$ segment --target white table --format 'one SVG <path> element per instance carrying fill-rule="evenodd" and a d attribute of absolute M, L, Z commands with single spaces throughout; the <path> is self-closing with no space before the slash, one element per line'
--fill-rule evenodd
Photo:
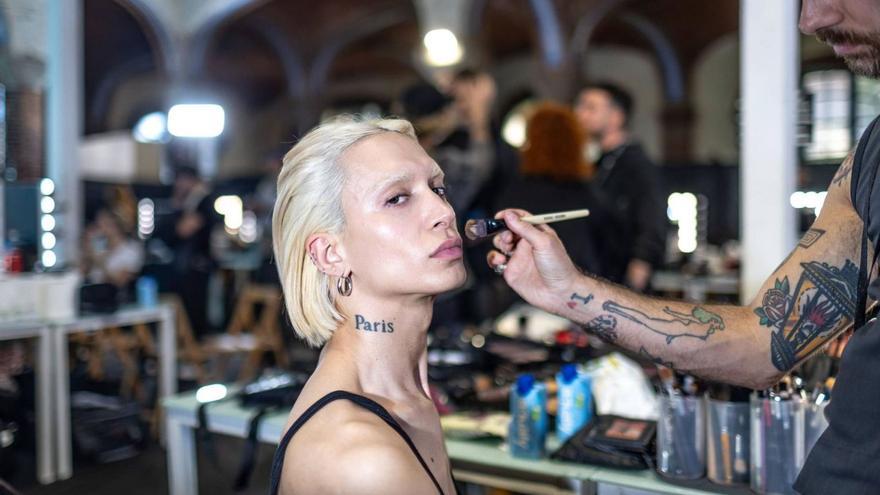
<path fill-rule="evenodd" d="M 707 495 L 718 492 L 713 489 L 700 489 L 680 486 L 664 482 L 654 471 L 628 471 L 542 459 L 538 460 L 516 459 L 500 449 L 498 441 L 476 441 L 447 439 L 446 445 L 456 479 L 460 481 L 530 493 L 599 495 L 625 493 L 692 495 Z M 198 494 L 197 456 L 194 432 L 198 425 L 197 410 L 199 405 L 194 392 L 185 392 L 163 400 L 168 441 L 167 456 L 170 495 L 194 495 Z M 249 424 L 257 411 L 240 407 L 234 398 L 210 404 L 206 408 L 207 427 L 209 431 L 241 438 L 247 438 Z M 289 414 L 286 410 L 264 416 L 258 431 L 259 442 L 278 444 Z M 736 493 L 749 493 L 746 487 Z"/>
<path fill-rule="evenodd" d="M 174 311 L 171 306 L 161 304 L 153 307 L 126 306 L 113 313 L 82 315 L 68 320 L 54 321 L 50 322 L 50 331 L 53 343 L 52 352 L 56 359 L 54 364 L 55 382 L 55 399 L 54 403 L 56 426 L 55 432 L 57 455 L 57 479 L 66 479 L 72 477 L 72 461 L 71 414 L 67 347 L 69 334 L 84 332 L 92 332 L 111 327 L 123 327 L 148 323 L 158 323 L 159 329 L 159 399 L 173 395 L 177 391 L 176 370 L 176 336 Z"/>
<path fill-rule="evenodd" d="M 39 321 L 23 321 L 21 322 L 6 322 L 0 323 L 0 340 L 35 339 L 37 347 L 35 373 L 36 386 L 35 403 L 37 428 L 36 429 L 37 478 L 40 483 L 46 484 L 54 482 L 56 478 L 55 458 L 53 454 L 55 450 L 55 419 L 53 415 L 53 389 L 52 378 L 53 374 L 52 343 L 50 336 L 50 327 L 47 323 Z"/>

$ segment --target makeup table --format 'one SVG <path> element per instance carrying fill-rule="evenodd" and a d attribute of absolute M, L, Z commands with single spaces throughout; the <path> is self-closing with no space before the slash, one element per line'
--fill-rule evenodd
<path fill-rule="evenodd" d="M 24 339 L 34 339 L 36 343 L 36 359 L 34 372 L 36 384 L 35 403 L 36 427 L 35 438 L 36 442 L 37 470 L 37 480 L 42 484 L 53 483 L 57 478 L 55 459 L 55 424 L 53 416 L 53 371 L 51 328 L 45 321 L 9 321 L 0 323 L 0 341 Z"/>
<path fill-rule="evenodd" d="M 507 489 L 522 493 L 596 495 L 634 495 L 667 494 L 671 495 L 750 494 L 748 487 L 727 488 L 702 480 L 674 484 L 666 481 L 652 471 L 629 471 L 543 459 L 539 460 L 518 459 L 501 450 L 501 440 L 463 440 L 447 438 L 446 444 L 456 480 L 477 485 Z M 162 402 L 165 412 L 166 430 L 168 435 L 167 456 L 170 495 L 194 495 L 198 493 L 198 481 L 195 431 L 198 425 L 197 410 L 200 405 L 192 391 L 165 398 Z M 242 408 L 235 399 L 210 403 L 205 410 L 207 429 L 212 432 L 242 438 L 247 436 L 250 421 L 256 413 L 255 409 Z M 278 444 L 289 414 L 287 410 L 265 415 L 257 431 L 258 440 L 265 443 Z M 254 476 L 268 477 L 269 473 L 254 472 Z"/>
<path fill-rule="evenodd" d="M 93 332 L 112 327 L 128 327 L 139 324 L 158 323 L 158 388 L 159 398 L 168 397 L 177 391 L 176 356 L 176 335 L 175 316 L 171 306 L 161 304 L 154 307 L 143 307 L 135 305 L 124 306 L 115 312 L 104 314 L 85 314 L 65 320 L 54 320 L 49 322 L 53 356 L 55 360 L 54 366 L 55 398 L 54 402 L 56 429 L 55 434 L 57 445 L 57 479 L 69 479 L 73 474 L 71 425 L 70 384 L 68 361 L 68 339 L 71 334 L 83 332 Z"/>

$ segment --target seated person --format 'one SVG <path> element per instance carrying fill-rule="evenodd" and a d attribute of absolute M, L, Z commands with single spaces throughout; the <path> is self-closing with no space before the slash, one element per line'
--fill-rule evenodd
<path fill-rule="evenodd" d="M 121 289 L 127 288 L 132 283 L 142 270 L 144 262 L 144 251 L 141 242 L 127 235 L 123 220 L 107 209 L 103 209 L 98 212 L 94 221 L 86 230 L 82 250 L 81 271 L 89 282 L 96 283 L 110 283 Z"/>
<path fill-rule="evenodd" d="M 292 409 L 286 433 L 275 455 L 270 493 L 295 494 L 347 493 L 392 494 L 456 493 L 437 412 L 428 392 L 427 361 L 427 334 L 436 295 L 461 287 L 466 278 L 454 211 L 447 201 L 442 170 L 420 147 L 411 125 L 405 120 L 357 121 L 344 118 L 313 129 L 286 155 L 278 181 L 278 196 L 273 215 L 273 244 L 286 304 L 296 334 L 314 346 L 323 345 L 320 361 Z"/>

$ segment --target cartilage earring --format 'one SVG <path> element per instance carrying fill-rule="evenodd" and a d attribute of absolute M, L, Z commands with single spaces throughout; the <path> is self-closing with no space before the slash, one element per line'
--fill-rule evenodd
<path fill-rule="evenodd" d="M 348 275 L 338 278 L 336 283 L 337 289 L 340 295 L 344 296 L 348 296 L 352 293 L 353 285 L 351 277 L 351 272 Z"/>

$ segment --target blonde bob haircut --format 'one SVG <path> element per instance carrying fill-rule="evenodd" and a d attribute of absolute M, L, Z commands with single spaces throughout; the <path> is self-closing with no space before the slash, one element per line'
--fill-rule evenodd
<path fill-rule="evenodd" d="M 333 332 L 345 319 L 335 303 L 335 278 L 321 272 L 308 260 L 307 241 L 310 235 L 324 232 L 332 234 L 340 234 L 345 224 L 341 198 L 346 176 L 339 158 L 347 149 L 364 138 L 388 132 L 395 132 L 416 139 L 413 127 L 408 121 L 397 119 L 377 119 L 369 120 L 352 116 L 342 116 L 309 131 L 284 157 L 277 184 L 277 199 L 274 208 L 272 226 L 274 254 L 284 295 L 288 315 L 297 335 L 314 347 L 321 346 L 330 338 Z"/>

